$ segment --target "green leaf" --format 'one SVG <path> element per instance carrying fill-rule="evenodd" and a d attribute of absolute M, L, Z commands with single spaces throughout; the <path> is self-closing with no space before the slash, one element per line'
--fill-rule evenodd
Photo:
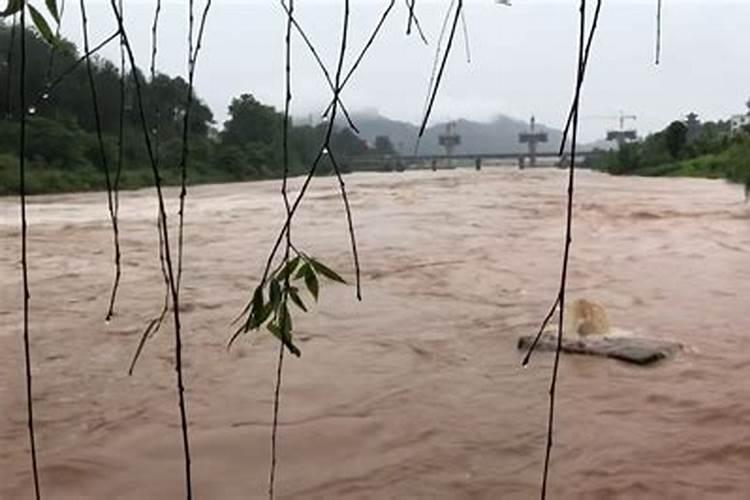
<path fill-rule="evenodd" d="M 59 11 L 58 10 L 57 5 L 57 1 L 55 0 L 46 0 L 46 5 L 48 10 L 58 24 L 60 23 Z"/>
<path fill-rule="evenodd" d="M 280 311 L 279 324 L 284 335 L 284 340 L 291 340 L 292 324 L 292 318 L 287 307 L 286 303 L 282 303 L 280 307 Z"/>
<path fill-rule="evenodd" d="M 298 256 L 287 262 L 286 266 L 278 273 L 277 278 L 280 281 L 286 280 L 287 276 L 291 276 L 292 274 L 299 264 L 300 260 L 300 256 Z"/>
<path fill-rule="evenodd" d="M 20 11 L 24 4 L 24 0 L 9 0 L 7 4 L 6 9 L 0 13 L 0 17 L 6 17 L 11 16 L 15 14 Z"/>
<path fill-rule="evenodd" d="M 273 305 L 275 310 L 277 308 L 282 299 L 282 295 L 281 288 L 279 282 L 274 279 L 270 284 L 270 301 Z"/>
<path fill-rule="evenodd" d="M 261 286 L 259 286 L 255 289 L 248 314 L 248 320 L 245 327 L 246 332 L 251 329 L 257 329 L 262 323 L 259 318 L 264 309 L 264 304 L 263 291 Z"/>
<path fill-rule="evenodd" d="M 331 269 L 326 266 L 318 261 L 310 257 L 310 262 L 316 271 L 321 274 L 328 279 L 344 284 L 348 283 L 338 274 Z"/>
<path fill-rule="evenodd" d="M 301 266 L 296 274 L 294 279 L 299 279 L 304 277 L 311 269 L 310 263 L 306 262 L 303 266 Z"/>
<path fill-rule="evenodd" d="M 264 323 L 270 316 L 273 311 L 273 306 L 274 305 L 269 302 L 265 307 L 262 312 L 262 313 L 258 318 L 259 324 L 258 322 L 258 327 Z"/>
<path fill-rule="evenodd" d="M 307 271 L 304 276 L 306 286 L 316 301 L 318 300 L 319 284 L 317 276 L 315 272 L 309 265 Z"/>
<path fill-rule="evenodd" d="M 282 335 L 280 327 L 274 323 L 268 323 L 267 328 L 274 336 L 278 338 L 291 353 L 298 357 L 302 356 L 301 355 L 301 351 L 293 343 L 290 336 L 286 339 L 282 337 Z"/>
<path fill-rule="evenodd" d="M 51 45 L 57 45 L 57 39 L 47 22 L 39 11 L 31 5 L 29 4 L 29 11 L 35 26 L 44 39 Z"/>
<path fill-rule="evenodd" d="M 289 294 L 290 298 L 294 303 L 296 305 L 301 309 L 306 312 L 308 311 L 304 303 L 299 295 L 297 287 L 290 287 Z"/>

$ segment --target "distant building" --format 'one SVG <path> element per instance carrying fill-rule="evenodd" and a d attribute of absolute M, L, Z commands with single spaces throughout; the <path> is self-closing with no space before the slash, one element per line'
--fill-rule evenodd
<path fill-rule="evenodd" d="M 730 130 L 732 134 L 739 132 L 743 127 L 750 126 L 750 114 L 740 114 L 730 117 Z"/>

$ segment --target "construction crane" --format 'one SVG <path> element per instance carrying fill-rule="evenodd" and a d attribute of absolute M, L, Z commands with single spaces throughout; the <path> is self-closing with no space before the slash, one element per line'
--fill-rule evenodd
<path fill-rule="evenodd" d="M 637 116 L 632 114 L 625 114 L 624 112 L 620 111 L 618 115 L 600 115 L 588 116 L 584 118 L 599 119 L 618 120 L 619 125 L 619 129 L 615 130 L 608 130 L 606 137 L 607 141 L 616 141 L 620 149 L 628 140 L 635 140 L 637 137 L 637 131 L 634 129 L 625 129 L 625 124 L 626 120 L 637 120 Z"/>

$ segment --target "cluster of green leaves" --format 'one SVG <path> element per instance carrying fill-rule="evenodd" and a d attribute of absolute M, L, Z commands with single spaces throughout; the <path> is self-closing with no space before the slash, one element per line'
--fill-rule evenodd
<path fill-rule="evenodd" d="M 0 17 L 5 18 L 19 13 L 23 8 L 27 8 L 35 27 L 45 40 L 52 45 L 57 44 L 58 40 L 55 32 L 51 29 L 50 25 L 41 11 L 27 0 L 9 0 L 5 10 L 0 13 Z M 46 9 L 57 25 L 60 23 L 59 11 L 56 0 L 45 0 Z"/>
<path fill-rule="evenodd" d="M 251 299 L 239 317 L 245 320 L 229 341 L 230 346 L 240 334 L 259 330 L 265 326 L 266 330 L 278 338 L 291 353 L 297 356 L 301 356 L 301 350 L 293 343 L 293 321 L 289 306 L 289 302 L 306 313 L 308 308 L 303 299 L 302 286 L 306 289 L 308 294 L 317 302 L 319 295 L 321 278 L 340 283 L 347 284 L 342 277 L 323 263 L 304 253 L 298 253 L 295 257 L 280 265 L 272 272 L 267 280 L 256 288 Z"/>

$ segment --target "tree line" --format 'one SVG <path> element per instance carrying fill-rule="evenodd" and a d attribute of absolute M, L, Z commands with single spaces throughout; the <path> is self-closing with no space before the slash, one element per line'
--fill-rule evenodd
<path fill-rule="evenodd" d="M 700 122 L 694 114 L 686 120 L 677 120 L 672 122 L 664 129 L 637 141 L 622 144 L 617 150 L 606 152 L 595 160 L 594 167 L 616 175 L 683 176 L 722 178 L 745 185 L 746 189 L 750 192 L 750 124 L 733 128 L 730 121 Z M 750 117 L 750 99 L 747 104 Z"/>
<path fill-rule="evenodd" d="M 62 39 L 53 49 L 35 30 L 29 29 L 22 33 L 26 40 L 27 149 L 29 193 L 104 189 L 103 167 L 97 139 L 97 119 L 85 62 L 80 61 L 82 54 L 72 42 Z M 211 110 L 199 96 L 192 95 L 189 129 L 190 159 L 188 169 L 190 182 L 226 182 L 281 177 L 284 115 L 271 106 L 261 103 L 249 92 L 232 99 L 228 109 L 228 118 L 219 130 Z M 92 59 L 93 77 L 107 161 L 111 169 L 122 160 L 121 188 L 134 188 L 150 185 L 153 181 L 135 91 L 134 75 L 126 70 L 122 100 L 120 68 L 110 60 L 94 55 Z M 185 79 L 160 73 L 151 78 L 137 70 L 145 107 L 145 116 L 164 181 L 168 183 L 178 183 L 184 121 L 189 86 Z M 20 31 L 3 23 L 0 27 L 0 194 L 13 194 L 18 188 L 19 81 Z M 301 174 L 313 161 L 324 139 L 326 124 L 298 125 L 290 123 L 288 148 L 291 174 Z M 375 153 L 393 152 L 392 146 L 388 140 L 371 147 L 347 126 L 334 129 L 331 146 L 341 167 L 348 171 L 353 158 Z M 322 174 L 331 173 L 332 165 L 324 159 L 318 171 Z"/>

